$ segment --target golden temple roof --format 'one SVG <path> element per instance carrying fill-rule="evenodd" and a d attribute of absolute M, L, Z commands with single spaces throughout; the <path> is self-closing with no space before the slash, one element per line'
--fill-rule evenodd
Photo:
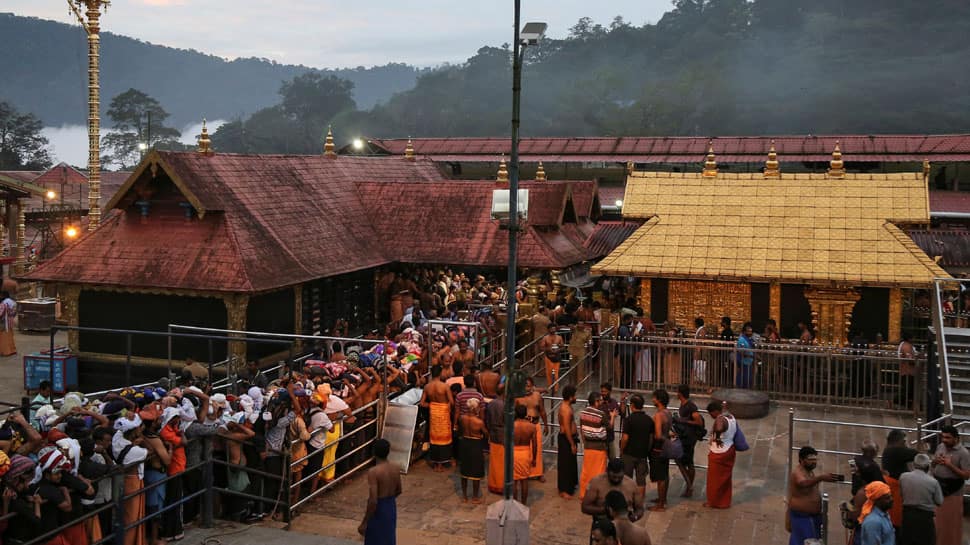
<path fill-rule="evenodd" d="M 625 217 L 648 221 L 592 270 L 606 275 L 748 281 L 779 281 L 795 283 L 923 287 L 935 277 L 949 276 L 913 242 L 897 224 L 925 224 L 929 222 L 928 193 L 923 173 L 847 174 L 835 180 L 821 173 L 780 173 L 779 177 L 766 179 L 762 173 L 718 173 L 716 177 L 706 177 L 699 173 L 635 172 L 629 176 L 623 201 Z"/>

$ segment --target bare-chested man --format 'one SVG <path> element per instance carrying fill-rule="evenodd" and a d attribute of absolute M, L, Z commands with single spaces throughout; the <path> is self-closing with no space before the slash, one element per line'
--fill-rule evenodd
<path fill-rule="evenodd" d="M 454 355 L 453 366 L 457 368 L 466 369 L 470 367 L 474 367 L 475 357 L 475 353 L 470 348 L 467 339 L 462 338 L 462 339 L 458 341 L 458 350 Z"/>
<path fill-rule="evenodd" d="M 553 385 L 560 375 L 560 370 L 561 354 L 564 344 L 564 340 L 556 331 L 556 326 L 553 322 L 547 326 L 548 334 L 539 341 L 539 349 L 544 358 L 547 387 L 553 395 L 557 388 Z"/>
<path fill-rule="evenodd" d="M 497 390 L 499 383 L 501 379 L 501 375 L 493 370 L 489 364 L 483 362 L 477 378 L 480 391 L 485 398 L 487 403 L 493 399 L 498 395 Z"/>
<path fill-rule="evenodd" d="M 815 475 L 814 471 L 818 462 L 818 452 L 810 446 L 804 446 L 799 451 L 799 465 L 791 472 L 789 487 L 789 512 L 791 532 L 790 543 L 795 544 L 800 544 L 809 539 L 821 539 L 822 511 L 822 499 L 819 487 L 819 482 L 839 482 L 839 476 L 829 473 Z"/>
<path fill-rule="evenodd" d="M 485 475 L 485 466 L 484 453 L 482 448 L 483 440 L 488 434 L 481 412 L 482 408 L 480 398 L 469 398 L 466 403 L 467 408 L 464 414 L 459 419 L 460 446 L 459 451 L 459 462 L 463 502 L 468 503 L 467 485 L 469 480 L 473 482 L 472 503 L 477 504 L 482 503 L 480 492 L 481 481 Z"/>
<path fill-rule="evenodd" d="M 606 494 L 605 502 L 607 518 L 613 522 L 617 532 L 617 541 L 623 545 L 651 545 L 651 541 L 646 527 L 635 525 L 631 520 L 631 515 L 627 501 L 622 492 L 614 490 Z"/>
<path fill-rule="evenodd" d="M 396 497 L 402 493 L 401 468 L 397 465 L 387 460 L 390 450 L 390 443 L 384 439 L 377 439 L 373 445 L 373 449 L 376 462 L 375 466 L 368 471 L 367 478 L 369 493 L 366 513 L 358 529 L 359 533 L 364 536 L 364 545 L 381 545 L 395 542 L 396 534 Z"/>
<path fill-rule="evenodd" d="M 429 413 L 430 446 L 429 457 L 433 470 L 437 472 L 445 471 L 445 466 L 450 463 L 452 451 L 452 408 L 454 403 L 451 391 L 442 379 L 442 366 L 436 365 L 431 368 L 432 379 L 424 388 L 420 405 L 428 409 Z"/>
<path fill-rule="evenodd" d="M 529 477 L 536 464 L 536 460 L 541 454 L 537 447 L 535 426 L 527 420 L 527 411 L 525 406 L 517 405 L 515 409 L 515 417 L 513 433 L 514 455 L 514 474 L 513 497 L 522 503 L 527 505 L 529 486 Z"/>
<path fill-rule="evenodd" d="M 516 405 L 523 405 L 527 410 L 527 414 L 526 419 L 533 424 L 537 442 L 540 446 L 540 450 L 533 468 L 530 474 L 530 478 L 536 478 L 541 482 L 545 482 L 541 448 L 544 432 L 548 432 L 548 423 L 541 391 L 536 388 L 533 380 L 530 376 L 526 378 L 525 393 L 526 395 L 515 400 Z"/>
<path fill-rule="evenodd" d="M 643 505 L 643 498 L 639 495 L 635 481 L 625 475 L 623 461 L 618 458 L 614 458 L 607 464 L 607 472 L 596 476 L 591 479 L 582 501 L 581 509 L 582 513 L 592 516 L 594 525 L 598 518 L 606 516 L 606 498 L 609 493 L 615 490 L 621 492 L 628 505 L 633 507 L 630 519 L 634 521 L 642 517 L 644 512 Z"/>
<path fill-rule="evenodd" d="M 557 486 L 560 496 L 565 499 L 571 499 L 578 485 L 577 446 L 579 440 L 573 406 L 576 400 L 576 387 L 568 384 L 563 390 L 563 399 L 558 412 L 558 419 L 560 431 L 557 437 L 557 457 L 558 467 Z"/>

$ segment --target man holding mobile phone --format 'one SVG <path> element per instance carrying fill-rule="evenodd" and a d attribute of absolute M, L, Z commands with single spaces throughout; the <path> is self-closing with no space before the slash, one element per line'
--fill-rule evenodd
<path fill-rule="evenodd" d="M 786 526 L 791 533 L 789 545 L 801 545 L 808 539 L 820 539 L 822 522 L 822 499 L 819 487 L 819 482 L 838 482 L 842 476 L 830 473 L 824 473 L 817 476 L 814 472 L 818 463 L 818 452 L 812 446 L 804 446 L 799 451 L 799 464 L 792 472 L 790 476 L 788 507 Z"/>

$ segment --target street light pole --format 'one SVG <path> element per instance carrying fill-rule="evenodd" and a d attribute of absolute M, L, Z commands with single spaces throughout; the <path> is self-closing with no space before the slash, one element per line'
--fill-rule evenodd
<path fill-rule="evenodd" d="M 509 171 L 509 241 L 508 276 L 507 280 L 506 369 L 504 447 L 504 497 L 507 501 L 513 497 L 514 469 L 514 446 L 513 442 L 515 390 L 518 382 L 516 376 L 519 372 L 515 354 L 516 322 L 517 247 L 518 229 L 518 183 L 519 177 L 518 148 L 519 117 L 521 84 L 520 35 L 520 0 L 514 0 L 513 81 L 513 92 L 511 138 L 511 149 Z"/>

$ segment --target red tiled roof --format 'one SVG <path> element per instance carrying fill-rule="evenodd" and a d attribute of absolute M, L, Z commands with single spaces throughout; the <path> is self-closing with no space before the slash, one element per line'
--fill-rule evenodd
<path fill-rule="evenodd" d="M 45 188 L 56 192 L 57 196 L 53 202 L 75 205 L 85 212 L 89 207 L 88 194 L 89 188 L 87 181 L 86 173 L 76 170 L 68 166 L 67 175 L 63 177 L 58 171 L 60 164 L 35 179 L 33 182 Z M 104 206 L 112 196 L 116 193 L 131 174 L 131 172 L 119 171 L 106 171 L 101 173 L 101 205 Z M 24 201 L 28 210 L 42 207 L 42 196 L 33 196 Z"/>
<path fill-rule="evenodd" d="M 616 201 L 624 199 L 625 188 L 621 186 L 600 186 L 599 191 L 600 199 L 603 206 L 615 206 Z"/>
<path fill-rule="evenodd" d="M 594 182 L 591 184 L 580 184 L 572 187 L 572 197 L 577 216 L 585 218 L 598 218 L 600 202 L 599 197 L 598 184 Z"/>
<path fill-rule="evenodd" d="M 402 184 L 390 182 L 360 182 L 358 186 L 362 200 L 375 210 L 370 215 L 390 260 L 409 263 L 444 263 L 456 265 L 505 266 L 508 259 L 508 232 L 500 229 L 499 224 L 490 217 L 491 191 L 502 186 L 495 184 L 470 181 L 440 181 L 428 184 Z M 557 225 L 563 214 L 566 192 L 570 187 L 594 182 L 539 182 L 523 181 L 521 187 L 530 191 L 529 206 L 529 221 L 519 239 L 519 264 L 524 267 L 561 268 L 588 259 L 582 244 L 584 236 L 578 224 Z"/>
<path fill-rule="evenodd" d="M 626 221 L 618 222 L 608 221 L 598 223 L 592 235 L 588 237 L 584 244 L 592 258 L 598 258 L 606 256 L 620 245 L 642 225 L 642 222 L 634 221 Z"/>
<path fill-rule="evenodd" d="M 42 174 L 44 173 L 40 171 L 0 171 L 0 176 L 4 176 L 20 182 L 30 182 Z"/>
<path fill-rule="evenodd" d="M 275 289 L 397 261 L 412 263 L 438 263 L 498 266 L 507 263 L 507 234 L 490 217 L 492 183 L 447 180 L 430 160 L 406 161 L 399 157 L 344 157 L 213 154 L 157 151 L 150 154 L 105 206 L 111 210 L 102 226 L 29 274 L 28 279 L 137 287 L 249 293 Z M 521 187 L 530 190 L 530 222 L 522 237 L 520 260 L 524 267 L 561 268 L 588 258 L 583 242 L 593 230 L 587 220 L 560 226 L 568 197 L 575 188 L 595 182 L 524 182 Z M 202 217 L 186 221 L 177 203 L 188 200 Z M 143 218 L 135 200 L 151 200 L 148 216 Z"/>
<path fill-rule="evenodd" d="M 68 281 L 77 283 L 145 288 L 174 288 L 229 292 L 249 292 L 255 289 L 244 268 L 244 263 L 229 231 L 225 214 L 208 214 L 202 219 L 188 221 L 176 215 L 156 215 L 143 222 L 137 212 L 114 210 L 105 217 L 97 231 L 87 233 L 54 258 L 41 264 L 29 277 L 38 279 Z"/>
<path fill-rule="evenodd" d="M 47 186 L 49 184 L 78 184 L 87 183 L 87 176 L 64 162 L 56 165 L 33 180 L 34 183 Z"/>
<path fill-rule="evenodd" d="M 161 233 L 157 242 L 129 228 L 100 228 L 75 245 L 84 251 L 67 250 L 30 273 L 29 279 L 70 282 L 95 277 L 98 282 L 143 287 L 173 287 L 196 290 L 261 292 L 388 263 L 367 215 L 371 213 L 357 196 L 356 180 L 428 181 L 441 178 L 436 166 L 428 160 L 408 162 L 398 157 L 376 158 L 343 157 L 213 154 L 156 151 L 149 156 L 105 207 L 121 208 L 133 223 L 141 221 L 134 205 L 137 191 L 144 191 L 153 180 L 148 165 L 157 162 L 159 176 L 168 175 L 189 201 L 201 208 L 203 218 L 185 225 L 199 225 L 200 232 L 187 240 L 209 240 L 220 247 L 217 255 L 177 253 L 167 257 L 166 266 L 156 271 L 147 263 L 136 264 L 129 270 L 124 263 L 98 257 L 111 254 L 112 247 L 130 248 L 133 256 L 147 255 L 166 242 L 178 245 L 178 238 L 168 238 Z M 170 222 L 160 213 L 149 213 L 143 231 L 164 231 Z M 231 253 L 238 271 L 190 275 L 193 271 L 221 269 L 225 253 Z M 223 231 L 212 231 L 210 216 L 222 217 Z M 139 277 L 134 272 L 143 266 L 147 274 Z"/>
<path fill-rule="evenodd" d="M 931 214 L 935 212 L 970 213 L 970 192 L 950 191 L 929 191 L 929 198 Z"/>
<path fill-rule="evenodd" d="M 763 161 L 773 139 L 781 162 L 790 161 L 828 161 L 835 144 L 839 140 L 846 161 L 950 161 L 970 161 L 970 134 L 958 135 L 864 135 L 713 137 L 616 137 L 584 138 L 525 138 L 520 141 L 519 150 L 522 162 L 586 162 L 603 161 L 649 163 L 686 163 L 701 162 L 712 139 L 718 161 L 724 163 Z M 413 138 L 415 153 L 441 161 L 497 161 L 500 154 L 510 154 L 510 140 L 506 138 Z M 374 142 L 394 154 L 403 154 L 407 139 L 387 139 Z"/>
<path fill-rule="evenodd" d="M 915 243 L 931 258 L 940 258 L 938 262 L 942 268 L 954 267 L 970 267 L 970 231 L 964 230 L 912 230 L 908 233 Z"/>

